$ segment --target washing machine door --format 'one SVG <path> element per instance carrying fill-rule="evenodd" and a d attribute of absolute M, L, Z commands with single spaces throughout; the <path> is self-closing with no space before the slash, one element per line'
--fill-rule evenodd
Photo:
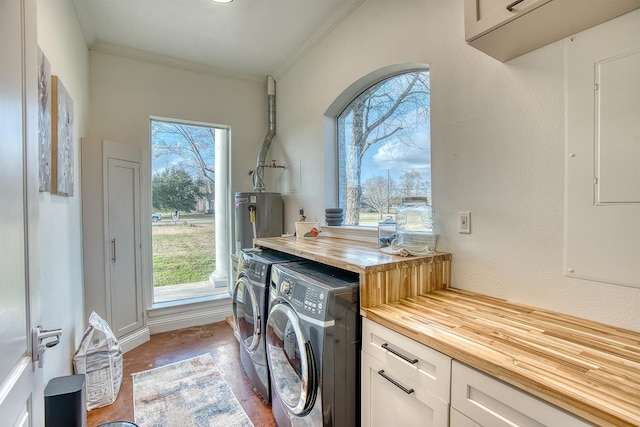
<path fill-rule="evenodd" d="M 276 299 L 272 304 L 267 323 L 266 340 L 269 365 L 271 372 L 272 387 L 285 407 L 292 413 L 299 416 L 308 414 L 312 409 L 315 402 L 317 390 L 317 379 L 315 361 L 312 348 L 309 341 L 304 335 L 300 325 L 300 320 L 296 312 L 286 301 Z"/>
<path fill-rule="evenodd" d="M 257 297 L 248 277 L 243 273 L 241 273 L 235 285 L 233 297 L 233 310 L 234 324 L 239 336 L 240 341 L 247 351 L 251 353 L 257 349 L 260 341 L 261 329 L 261 316 Z"/>

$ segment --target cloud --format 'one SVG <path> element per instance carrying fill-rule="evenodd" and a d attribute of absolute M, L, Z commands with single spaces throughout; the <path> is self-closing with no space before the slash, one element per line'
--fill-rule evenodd
<path fill-rule="evenodd" d="M 374 165 L 370 165 L 386 171 L 388 169 L 398 171 L 416 169 L 422 174 L 430 174 L 431 164 L 430 147 L 430 139 L 427 132 L 417 132 L 413 134 L 411 139 L 393 139 L 379 145 L 373 154 L 372 158 Z"/>

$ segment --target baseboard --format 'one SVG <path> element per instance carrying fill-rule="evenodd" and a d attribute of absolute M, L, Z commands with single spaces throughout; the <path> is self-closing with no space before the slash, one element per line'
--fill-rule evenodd
<path fill-rule="evenodd" d="M 150 330 L 147 326 L 141 329 L 126 335 L 123 337 L 118 339 L 118 343 L 119 343 L 123 353 L 125 353 L 150 340 Z"/>
<path fill-rule="evenodd" d="M 218 303 L 206 304 L 184 311 L 176 311 L 175 309 L 162 313 L 155 311 L 153 316 L 148 318 L 147 325 L 152 335 L 154 334 L 176 330 L 184 328 L 225 321 L 228 316 L 232 315 L 232 308 L 227 297 L 227 301 L 215 301 Z"/>

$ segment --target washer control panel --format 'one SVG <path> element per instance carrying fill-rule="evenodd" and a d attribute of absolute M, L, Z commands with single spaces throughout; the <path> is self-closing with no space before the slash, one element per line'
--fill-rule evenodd
<path fill-rule="evenodd" d="M 253 259 L 249 261 L 249 266 L 245 268 L 247 274 L 253 281 L 261 283 L 265 283 L 265 281 L 269 265 L 263 263 Z"/>
<path fill-rule="evenodd" d="M 279 285 L 278 292 L 280 296 L 285 298 L 300 312 L 310 315 L 318 315 L 323 313 L 325 308 L 328 297 L 328 291 L 324 289 L 313 286 L 303 282 L 296 281 L 292 278 L 286 276 L 281 278 Z"/>
<path fill-rule="evenodd" d="M 311 312 L 312 314 L 321 313 L 326 304 L 327 295 L 327 291 L 316 288 L 307 288 L 302 302 L 304 310 Z"/>

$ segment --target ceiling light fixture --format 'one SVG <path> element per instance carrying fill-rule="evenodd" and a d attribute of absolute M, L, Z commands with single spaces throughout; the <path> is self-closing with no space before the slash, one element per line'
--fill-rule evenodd
<path fill-rule="evenodd" d="M 220 3 L 230 3 L 234 0 L 212 0 L 213 2 Z"/>

